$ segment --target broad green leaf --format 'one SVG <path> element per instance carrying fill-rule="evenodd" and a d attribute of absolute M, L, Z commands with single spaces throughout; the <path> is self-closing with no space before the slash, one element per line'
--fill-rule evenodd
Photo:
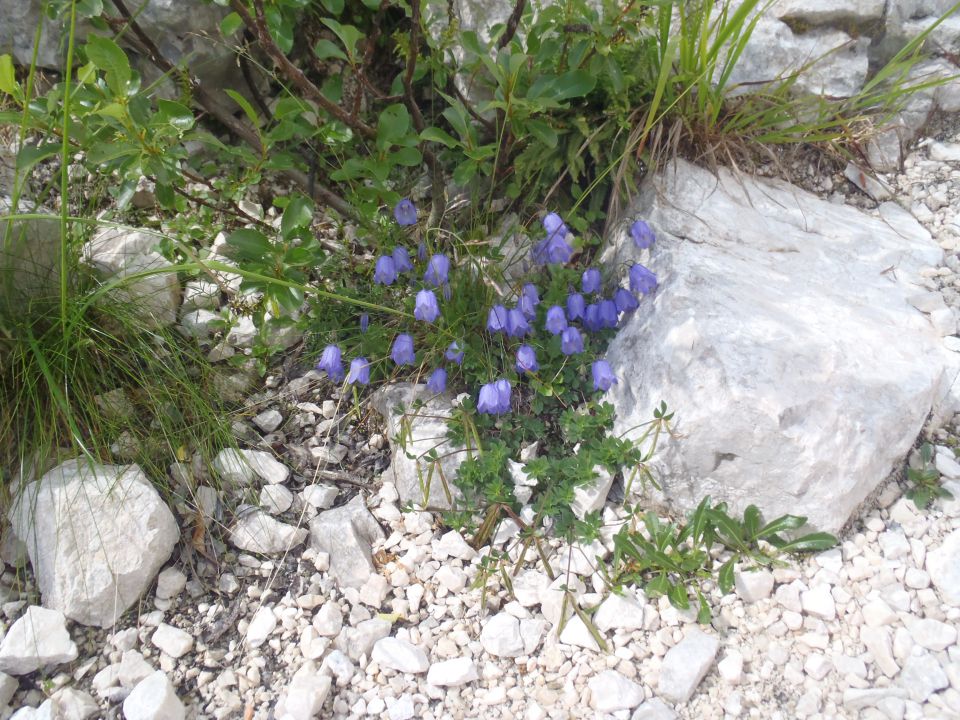
<path fill-rule="evenodd" d="M 87 58 L 106 74 L 106 82 L 115 95 L 126 95 L 127 85 L 131 77 L 130 64 L 125 52 L 111 39 L 94 35 L 88 37 L 86 48 Z"/>
<path fill-rule="evenodd" d="M 344 5 L 344 0 L 321 0 L 323 6 L 331 15 L 339 15 L 343 11 Z"/>
<path fill-rule="evenodd" d="M 678 609 L 685 610 L 689 608 L 689 600 L 686 587 L 681 583 L 677 583 L 676 585 L 672 585 L 668 592 L 668 598 L 671 604 Z"/>
<path fill-rule="evenodd" d="M 646 595 L 650 598 L 655 598 L 667 594 L 671 587 L 668 579 L 665 573 L 661 573 L 656 577 L 648 582 L 644 590 Z"/>
<path fill-rule="evenodd" d="M 187 107 L 179 103 L 173 101 L 162 99 L 158 99 L 158 111 L 155 116 L 156 120 L 165 124 L 169 124 L 181 132 L 185 132 L 193 127 L 195 119 L 191 110 Z"/>
<path fill-rule="evenodd" d="M 260 232 L 249 227 L 232 232 L 225 242 L 231 247 L 236 260 L 259 260 L 273 251 L 273 244 Z"/>
<path fill-rule="evenodd" d="M 388 145 L 397 142 L 405 136 L 410 127 L 410 114 L 402 103 L 395 103 L 384 109 L 379 116 L 377 135 L 378 144 Z"/>
<path fill-rule="evenodd" d="M 458 141 L 442 129 L 435 127 L 429 127 L 424 129 L 420 136 L 420 140 L 437 142 L 442 144 L 449 148 L 453 148 L 459 145 Z"/>
<path fill-rule="evenodd" d="M 176 197 L 172 185 L 165 183 L 157 182 L 155 186 L 154 194 L 161 207 L 169 209 L 175 207 Z"/>
<path fill-rule="evenodd" d="M 743 525 L 745 533 L 745 537 L 750 540 L 756 539 L 762 518 L 759 510 L 756 506 L 751 504 L 744 510 L 744 516 Z"/>
<path fill-rule="evenodd" d="M 268 30 L 279 48 L 285 53 L 289 53 L 293 46 L 293 22 L 286 16 L 275 6 L 269 6 L 264 9 L 264 15 L 267 22 Z"/>
<path fill-rule="evenodd" d="M 322 60 L 332 57 L 346 61 L 348 58 L 340 48 L 331 41 L 327 39 L 320 39 L 314 47 L 314 53 L 316 57 Z"/>
<path fill-rule="evenodd" d="M 581 97 L 587 94 L 593 90 L 596 84 L 596 77 L 586 71 L 578 70 L 572 70 L 558 77 L 552 84 L 553 99 L 558 100 L 564 100 L 577 97 Z"/>
<path fill-rule="evenodd" d="M 128 115 L 126 105 L 117 102 L 113 102 L 99 107 L 95 112 L 95 114 L 105 117 L 110 117 L 121 120 Z"/>
<path fill-rule="evenodd" d="M 0 92 L 11 95 L 13 95 L 17 87 L 12 59 L 9 54 L 0 55 Z"/>
<path fill-rule="evenodd" d="M 738 556 L 736 554 L 726 562 L 720 568 L 718 575 L 718 584 L 722 593 L 727 594 L 732 591 L 734 584 L 734 565 Z"/>
<path fill-rule="evenodd" d="M 370 10 L 376 10 L 380 7 L 381 1 L 379 0 L 362 0 L 363 4 Z"/>
<path fill-rule="evenodd" d="M 226 38 L 230 37 L 244 25 L 243 21 L 240 15 L 235 12 L 231 12 L 223 18 L 220 24 L 220 30 L 222 35 Z"/>
<path fill-rule="evenodd" d="M 238 104 L 244 112 L 247 117 L 254 126 L 254 128 L 258 128 L 260 123 L 259 121 L 259 117 L 250 102 L 241 94 L 231 89 L 225 89 L 226 94 Z"/>
<path fill-rule="evenodd" d="M 289 238 L 297 228 L 308 227 L 312 220 L 312 211 L 313 205 L 311 201 L 305 197 L 298 195 L 290 201 L 283 213 L 281 221 L 281 235 L 285 238 Z"/>
<path fill-rule="evenodd" d="M 91 146 L 87 152 L 87 161 L 94 165 L 99 165 L 113 161 L 121 158 L 140 154 L 141 150 L 140 145 L 127 142 L 97 142 Z"/>
<path fill-rule="evenodd" d="M 60 143 L 52 142 L 38 146 L 26 145 L 21 148 L 17 155 L 16 162 L 16 170 L 23 172 L 28 170 L 38 163 L 48 158 L 58 154 L 61 148 Z"/>
<path fill-rule="evenodd" d="M 556 147 L 558 140 L 558 136 L 555 130 L 547 123 L 543 121 L 534 119 L 530 119 L 525 124 L 528 131 L 538 140 L 547 147 L 551 149 Z"/>
<path fill-rule="evenodd" d="M 760 529 L 757 537 L 764 538 L 772 534 L 778 534 L 786 531 L 799 529 L 806 523 L 807 517 L 791 515 L 784 515 L 769 522 Z"/>
<path fill-rule="evenodd" d="M 357 42 L 364 37 L 363 33 L 353 25 L 344 25 L 330 18 L 322 18 L 322 22 L 334 32 L 340 40 L 344 47 L 349 58 L 353 58 L 355 51 Z"/>
<path fill-rule="evenodd" d="M 102 0 L 79 0 L 76 4 L 76 11 L 78 18 L 92 18 L 99 17 L 103 12 L 103 7 Z"/>
<path fill-rule="evenodd" d="M 422 155 L 419 149 L 415 147 L 404 147 L 391 154 L 391 158 L 396 164 L 407 167 L 413 167 L 422 163 Z"/>
<path fill-rule="evenodd" d="M 718 530 L 722 541 L 733 545 L 736 549 L 745 550 L 746 548 L 743 542 L 742 533 L 742 529 L 739 523 L 728 516 L 724 511 L 714 508 L 710 513 L 711 520 Z"/>

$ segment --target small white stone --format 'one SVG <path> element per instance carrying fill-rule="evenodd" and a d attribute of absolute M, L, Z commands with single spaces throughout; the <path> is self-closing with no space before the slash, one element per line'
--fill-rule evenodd
<path fill-rule="evenodd" d="M 860 628 L 860 638 L 867 650 L 872 656 L 878 668 L 888 677 L 894 677 L 900 670 L 899 666 L 893 656 L 889 629 L 882 627 L 871 627 L 865 626 Z"/>
<path fill-rule="evenodd" d="M 580 617 L 579 615 L 574 615 L 567 621 L 565 626 L 559 637 L 560 642 L 566 644 L 584 648 L 595 652 L 599 652 L 600 648 L 594 635 Z"/>
<path fill-rule="evenodd" d="M 904 583 L 907 587 L 920 590 L 929 587 L 930 583 L 930 576 L 926 571 L 916 568 L 911 567 L 906 570 L 904 577 Z"/>
<path fill-rule="evenodd" d="M 314 484 L 306 486 L 303 490 L 303 498 L 306 503 L 318 509 L 328 509 L 332 506 L 339 492 L 338 488 L 331 485 L 323 484 Z"/>
<path fill-rule="evenodd" d="M 769 597 L 773 589 L 774 583 L 773 575 L 768 570 L 742 571 L 737 569 L 735 573 L 735 587 L 737 595 L 746 603 L 754 603 Z"/>
<path fill-rule="evenodd" d="M 268 409 L 258 414 L 252 418 L 252 422 L 263 431 L 269 433 L 277 429 L 283 423 L 283 415 L 275 409 Z"/>
<path fill-rule="evenodd" d="M 185 708 L 177 696 L 175 688 L 165 673 L 158 670 L 139 682 L 123 703 L 123 712 L 125 720 L 185 720 Z"/>
<path fill-rule="evenodd" d="M 801 602 L 803 610 L 806 614 L 829 621 L 836 617 L 836 609 L 835 602 L 828 585 L 819 585 L 801 594 Z"/>
<path fill-rule="evenodd" d="M 443 535 L 439 540 L 434 542 L 433 549 L 436 559 L 443 560 L 448 556 L 466 561 L 472 560 L 476 555 L 476 551 L 470 546 L 459 532 L 451 530 Z"/>
<path fill-rule="evenodd" d="M 820 653 L 810 653 L 807 657 L 804 663 L 804 671 L 809 675 L 816 680 L 821 680 L 829 673 L 832 668 L 830 660 Z"/>
<path fill-rule="evenodd" d="M 189 633 L 165 623 L 161 623 L 157 628 L 151 638 L 152 644 L 168 655 L 174 658 L 179 658 L 191 650 L 193 646 L 193 638 Z"/>
<path fill-rule="evenodd" d="M 484 624 L 480 634 L 480 642 L 484 649 L 492 655 L 500 657 L 517 657 L 523 654 L 524 646 L 520 633 L 519 622 L 516 618 L 507 613 L 501 612 L 491 618 Z"/>
<path fill-rule="evenodd" d="M 695 628 L 690 628 L 683 639 L 668 651 L 663 660 L 657 690 L 659 695 L 672 702 L 683 703 L 689 699 L 713 663 L 720 644 L 714 636 L 708 635 Z"/>
<path fill-rule="evenodd" d="M 434 579 L 450 592 L 457 592 L 461 590 L 466 586 L 468 578 L 464 572 L 458 568 L 447 565 L 443 565 L 434 575 Z"/>
<path fill-rule="evenodd" d="M 728 684 L 737 685 L 741 683 L 744 659 L 742 654 L 734 649 L 730 649 L 726 654 L 724 658 L 718 662 L 718 671 L 720 675 Z"/>
<path fill-rule="evenodd" d="M 156 597 L 162 599 L 171 599 L 180 593 L 185 587 L 187 580 L 187 576 L 176 567 L 169 567 L 161 571 L 158 577 L 157 582 Z"/>
<path fill-rule="evenodd" d="M 371 574 L 367 580 L 359 589 L 359 597 L 360 601 L 369 606 L 375 608 L 380 608 L 384 601 L 389 590 L 389 584 L 384 576 L 377 574 Z"/>
<path fill-rule="evenodd" d="M 347 457 L 348 449 L 345 445 L 334 444 L 323 446 L 317 446 L 310 449 L 311 455 L 318 464 L 327 465 L 339 465 Z"/>
<path fill-rule="evenodd" d="M 265 606 L 259 608 L 250 622 L 246 634 L 246 642 L 250 647 L 255 648 L 263 644 L 277 626 L 277 619 L 271 607 Z"/>
<path fill-rule="evenodd" d="M 312 623 L 313 626 L 320 635 L 329 637 L 337 635 L 341 630 L 343 623 L 343 616 L 340 607 L 334 602 L 330 601 L 323 605 L 315 614 Z"/>
<path fill-rule="evenodd" d="M 394 637 L 386 637 L 379 640 L 374 644 L 371 659 L 382 667 L 386 667 L 405 673 L 419 673 L 426 672 L 429 666 L 429 662 L 423 650 L 404 640 Z"/>
<path fill-rule="evenodd" d="M 675 720 L 676 714 L 668 705 L 658 698 L 651 698 L 640 705 L 630 717 L 630 720 Z"/>
<path fill-rule="evenodd" d="M 458 657 L 452 659 L 431 664 L 427 676 L 427 683 L 440 687 L 449 687 L 458 686 L 478 680 L 477 666 L 471 657 Z"/>
<path fill-rule="evenodd" d="M 930 577 L 940 596 L 944 602 L 956 606 L 960 606 L 960 528 L 950 533 L 943 541 L 939 547 L 928 552 L 926 559 L 926 564 Z"/>
<path fill-rule="evenodd" d="M 644 698 L 644 692 L 643 687 L 613 670 L 605 670 L 594 677 L 587 683 L 591 693 L 590 705 L 599 712 L 614 712 L 620 710 L 629 710 L 640 704 Z"/>
<path fill-rule="evenodd" d="M 48 665 L 54 665 L 73 661 L 78 655 L 77 648 L 66 628 L 64 615 L 59 611 L 31 605 L 25 612 L 8 630 L 0 643 L 0 671 L 13 675 L 23 675 L 28 674 Z"/>
<path fill-rule="evenodd" d="M 285 512 L 292 506 L 294 498 L 292 492 L 283 485 L 279 484 L 267 485 L 262 488 L 260 495 L 260 504 L 266 511 L 272 514 L 279 514 Z"/>
<path fill-rule="evenodd" d="M 391 704 L 388 703 L 388 716 L 389 720 L 411 720 L 415 715 L 415 705 L 411 695 L 405 693 L 398 698 Z"/>
<path fill-rule="evenodd" d="M 926 702 L 932 694 L 949 686 L 949 680 L 935 657 L 926 651 L 918 655 L 911 655 L 904 664 L 901 674 L 897 679 L 897 684 L 904 688 L 915 702 L 922 703 Z"/>
<path fill-rule="evenodd" d="M 263 511 L 257 510 L 243 513 L 232 527 L 229 536 L 230 542 L 239 549 L 264 554 L 282 553 L 304 542 L 309 535 L 309 530 L 280 522 Z"/>
<path fill-rule="evenodd" d="M 597 611 L 593 619 L 594 623 L 599 630 L 605 632 L 612 629 L 639 630 L 644 627 L 644 605 L 637 600 L 634 595 L 621 595 L 613 593 L 606 598 Z"/>
<path fill-rule="evenodd" d="M 603 467 L 598 465 L 593 468 L 596 477 L 587 484 L 577 486 L 574 490 L 574 498 L 570 506 L 575 515 L 582 520 L 590 513 L 602 509 L 605 503 L 614 479 L 612 474 Z"/>
<path fill-rule="evenodd" d="M 954 479 L 960 478 L 960 465 L 952 451 L 943 452 L 938 450 L 935 457 L 935 465 L 937 470 L 943 475 L 949 478 Z"/>
<path fill-rule="evenodd" d="M 955 626 L 932 619 L 920 619 L 909 617 L 906 623 L 909 632 L 915 643 L 929 650 L 938 651 L 944 650 L 955 643 L 957 638 L 957 631 Z"/>
<path fill-rule="evenodd" d="M 279 718 L 289 718 L 293 720 L 311 720 L 319 713 L 328 694 L 331 686 L 331 679 L 327 676 L 319 673 L 314 662 L 309 659 L 295 672 L 279 701 L 277 705 L 275 716 Z"/>

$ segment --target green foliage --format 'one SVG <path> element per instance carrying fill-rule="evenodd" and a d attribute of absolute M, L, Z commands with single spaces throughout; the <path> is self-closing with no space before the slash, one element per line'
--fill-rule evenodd
<path fill-rule="evenodd" d="M 933 463 L 934 449 L 930 443 L 924 443 L 920 448 L 920 467 L 916 468 L 908 467 L 906 476 L 913 486 L 904 494 L 908 499 L 912 500 L 918 509 L 923 510 L 934 500 L 938 498 L 953 498 L 952 493 L 940 485 L 941 475 Z"/>

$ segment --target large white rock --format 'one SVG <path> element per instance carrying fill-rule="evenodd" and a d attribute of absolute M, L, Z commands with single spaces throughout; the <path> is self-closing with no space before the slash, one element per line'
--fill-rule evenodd
<path fill-rule="evenodd" d="M 926 566 L 933 584 L 945 603 L 960 607 L 960 529 L 954 531 L 944 539 L 941 545 L 927 554 L 926 559 Z"/>
<path fill-rule="evenodd" d="M 61 464 L 24 489 L 9 515 L 15 533 L 25 544 L 42 593 L 44 606 L 61 610 L 68 617 L 83 624 L 110 627 L 147 589 L 161 566 L 167 561 L 179 537 L 179 530 L 173 515 L 138 465 L 120 466 L 89 463 L 83 459 L 74 459 Z"/>
<path fill-rule="evenodd" d="M 77 658 L 78 651 L 66 628 L 64 615 L 59 611 L 32 605 L 9 629 L 0 644 L 0 671 L 14 675 L 25 675 L 46 666 L 69 662 Z"/>
<path fill-rule="evenodd" d="M 330 572 L 341 586 L 360 588 L 375 571 L 372 557 L 372 545 L 385 536 L 383 530 L 367 509 L 362 497 L 358 495 L 346 505 L 320 513 L 310 523 L 311 548 L 330 554 Z"/>
<path fill-rule="evenodd" d="M 427 683 L 439 687 L 450 687 L 462 685 L 477 680 L 479 676 L 475 662 L 471 657 L 463 656 L 431 664 L 427 676 Z"/>
<path fill-rule="evenodd" d="M 379 640 L 373 645 L 371 659 L 376 662 L 382 667 L 393 669 L 405 673 L 419 673 L 426 672 L 429 666 L 429 662 L 425 653 L 422 649 L 402 639 L 390 636 Z"/>
<path fill-rule="evenodd" d="M 929 320 L 905 300 L 918 292 L 919 268 L 938 265 L 943 252 L 910 215 L 893 204 L 881 206 L 881 218 L 873 218 L 853 208 L 831 204 L 784 182 L 733 176 L 722 168 L 717 175 L 680 160 L 646 182 L 624 225 L 638 216 L 650 220 L 658 236 L 648 263 L 658 275 L 660 287 L 625 324 L 607 352 L 619 381 L 608 394 L 618 411 L 614 432 L 636 437 L 662 399 L 675 413 L 676 438 L 662 435 L 654 465 L 665 491 L 658 499 L 691 511 L 706 494 L 729 503 L 736 514 L 754 502 L 769 519 L 784 513 L 806 515 L 819 530 L 836 531 L 909 449 L 932 408 L 941 413 L 954 373 L 947 366 L 951 361 Z M 611 268 L 632 264 L 641 256 L 621 227 L 603 257 Z"/>
<path fill-rule="evenodd" d="M 275 709 L 274 717 L 282 719 L 287 718 L 294 720 L 311 720 L 319 713 L 331 687 L 331 678 L 327 675 L 321 674 L 313 661 L 307 660 L 294 674 L 284 693 L 280 698 Z"/>
<path fill-rule="evenodd" d="M 123 711 L 125 720 L 183 720 L 185 716 L 185 708 L 177 696 L 174 686 L 162 670 L 158 670 L 139 682 L 123 703 Z"/>
<path fill-rule="evenodd" d="M 521 635 L 519 622 L 517 618 L 505 612 L 501 612 L 495 615 L 485 622 L 480 634 L 480 642 L 483 648 L 492 655 L 499 657 L 518 657 L 524 653 L 524 643 Z"/>
<path fill-rule="evenodd" d="M 625 677 L 615 670 L 606 670 L 594 676 L 587 684 L 591 692 L 590 706 L 601 712 L 611 713 L 620 710 L 629 710 L 639 705 L 644 700 L 644 692 L 643 687 Z"/>
<path fill-rule="evenodd" d="M 680 642 L 669 650 L 663 660 L 657 690 L 658 694 L 671 702 L 684 703 L 689 699 L 713 663 L 719 648 L 719 642 L 716 637 L 706 634 L 695 628 L 691 628 Z"/>
<path fill-rule="evenodd" d="M 447 395 L 434 395 L 423 384 L 395 383 L 378 390 L 372 397 L 373 406 L 386 420 L 386 434 L 390 441 L 392 453 L 392 461 L 389 471 L 384 474 L 384 480 L 393 480 L 402 503 L 413 503 L 419 506 L 446 509 L 451 507 L 451 500 L 460 497 L 460 492 L 453 482 L 459 465 L 467 457 L 466 450 L 446 442 L 447 420 L 454 409 Z M 434 452 L 438 459 L 435 463 L 426 456 Z M 424 403 L 418 409 L 413 406 L 418 399 Z"/>

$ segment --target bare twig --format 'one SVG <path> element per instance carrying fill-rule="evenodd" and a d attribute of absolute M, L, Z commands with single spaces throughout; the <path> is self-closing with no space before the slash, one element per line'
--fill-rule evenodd
<path fill-rule="evenodd" d="M 516 0 L 514 8 L 508 20 L 504 33 L 500 38 L 497 44 L 498 49 L 506 47 L 511 41 L 515 35 L 526 4 L 526 0 Z"/>

